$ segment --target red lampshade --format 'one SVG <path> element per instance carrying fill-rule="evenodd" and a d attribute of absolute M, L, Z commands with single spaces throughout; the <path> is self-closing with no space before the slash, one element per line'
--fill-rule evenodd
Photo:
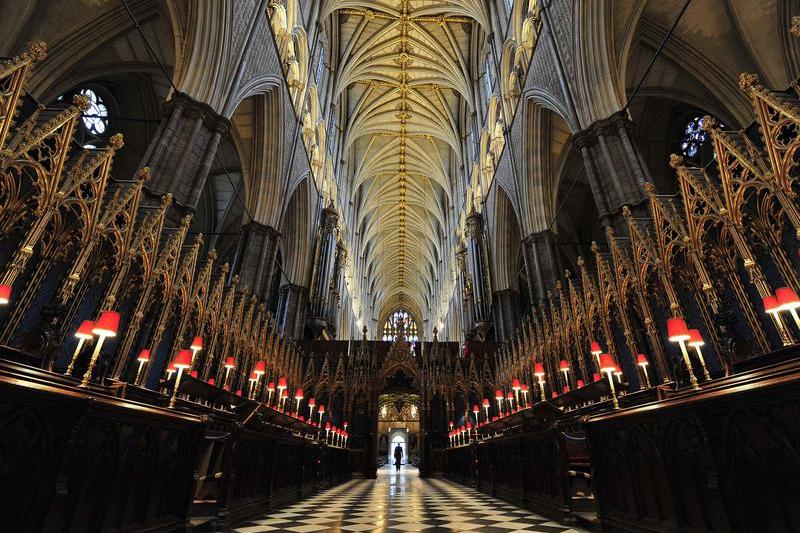
<path fill-rule="evenodd" d="M 644 354 L 638 354 L 637 357 L 637 364 L 640 366 L 646 366 L 650 363 L 649 362 Z"/>
<path fill-rule="evenodd" d="M 320 405 L 318 409 L 318 411 L 320 414 L 324 414 L 325 412 L 325 407 L 324 405 Z"/>
<path fill-rule="evenodd" d="M 584 386 L 584 384 L 583 380 L 579 379 L 578 378 L 576 385 L 577 388 L 580 388 Z"/>
<path fill-rule="evenodd" d="M 552 391 L 551 396 L 551 398 L 557 398 L 558 394 L 556 391 Z"/>
<path fill-rule="evenodd" d="M 508 392 L 506 397 L 510 400 L 514 399 L 514 394 L 512 392 Z"/>
<path fill-rule="evenodd" d="M 512 381 L 512 389 L 519 389 L 520 387 L 520 382 L 518 378 L 514 378 Z"/>
<path fill-rule="evenodd" d="M 543 364 L 539 363 L 535 363 L 534 368 L 534 375 L 538 377 L 543 377 L 545 374 Z"/>
<path fill-rule="evenodd" d="M 766 313 L 776 313 L 780 311 L 780 310 L 777 298 L 774 296 L 768 296 L 763 298 L 764 309 Z"/>
<path fill-rule="evenodd" d="M 602 349 L 599 342 L 595 341 L 592 341 L 590 351 L 593 355 L 597 355 L 601 354 L 603 350 Z"/>
<path fill-rule="evenodd" d="M 151 351 L 148 349 L 142 349 L 137 357 L 137 360 L 141 362 L 146 362 L 150 360 L 151 355 Z"/>
<path fill-rule="evenodd" d="M 600 374 L 598 373 L 593 373 L 593 381 L 596 382 L 600 381 L 602 379 Z"/>
<path fill-rule="evenodd" d="M 120 314 L 115 311 L 103 311 L 92 329 L 92 333 L 99 336 L 108 337 L 115 337 L 118 332 L 120 320 Z"/>
<path fill-rule="evenodd" d="M 346 421 L 344 421 L 343 424 L 344 430 L 345 428 L 345 431 L 348 426 L 348 422 Z"/>
<path fill-rule="evenodd" d="M 522 384 L 521 387 L 521 391 L 524 392 L 528 392 L 529 390 L 529 388 L 527 384 Z"/>
<path fill-rule="evenodd" d="M 214 386 L 216 385 L 216 381 L 215 378 L 212 377 L 208 379 L 207 383 L 212 386 Z"/>
<path fill-rule="evenodd" d="M 278 381 L 278 388 L 286 388 L 287 386 L 287 382 L 285 377 L 280 377 Z"/>
<path fill-rule="evenodd" d="M 601 372 L 605 372 L 606 373 L 614 371 L 616 366 L 612 356 L 609 354 L 600 354 L 600 368 Z"/>
<path fill-rule="evenodd" d="M 780 310 L 784 311 L 785 310 L 797 309 L 800 305 L 800 300 L 792 287 L 782 287 L 777 289 L 775 293 Z"/>
<path fill-rule="evenodd" d="M 703 346 L 705 343 L 699 330 L 697 329 L 689 329 L 690 338 L 688 344 L 690 346 Z"/>
<path fill-rule="evenodd" d="M 230 369 L 235 368 L 235 361 L 234 357 L 227 357 L 224 364 L 224 367 Z"/>
<path fill-rule="evenodd" d="M 672 342 L 686 341 L 690 338 L 687 326 L 683 318 L 678 317 L 674 317 L 667 320 L 668 339 Z"/>
<path fill-rule="evenodd" d="M 565 360 L 561 360 L 559 364 L 560 368 L 560 370 L 569 370 L 569 363 Z"/>
<path fill-rule="evenodd" d="M 255 381 L 258 379 L 258 375 L 254 372 L 251 372 L 248 379 L 250 381 Z"/>
<path fill-rule="evenodd" d="M 93 338 L 92 330 L 94 326 L 94 322 L 90 320 L 84 320 L 80 325 L 74 335 L 76 338 L 85 340 Z"/>
<path fill-rule="evenodd" d="M 178 371 L 175 365 L 175 361 L 174 360 L 170 362 L 167 368 L 167 371 L 172 372 Z"/>
<path fill-rule="evenodd" d="M 325 428 L 326 430 L 330 430 L 331 428 L 331 424 L 329 421 L 325 423 Z"/>
<path fill-rule="evenodd" d="M 454 422 L 452 421 L 450 421 L 449 424 L 450 427 L 453 427 L 454 426 Z"/>
<path fill-rule="evenodd" d="M 313 397 L 308 400 L 308 406 L 312 407 L 316 406 L 316 402 L 314 397 Z"/>
<path fill-rule="evenodd" d="M 461 432 L 464 432 L 466 430 L 465 425 L 462 425 L 460 428 Z"/>
<path fill-rule="evenodd" d="M 190 372 L 190 376 L 193 378 L 198 378 L 199 374 L 197 370 L 193 370 Z"/>
<path fill-rule="evenodd" d="M 485 407 L 489 407 L 490 405 L 490 401 L 486 398 L 485 397 L 482 401 L 482 406 Z"/>
<path fill-rule="evenodd" d="M 0 285 L 0 305 L 4 305 L 9 303 L 12 289 L 11 285 Z"/>
<path fill-rule="evenodd" d="M 495 395 L 496 399 L 501 400 L 505 397 L 504 396 L 503 392 L 499 389 L 497 389 Z"/>
<path fill-rule="evenodd" d="M 195 336 L 192 341 L 191 346 L 190 344 L 190 349 L 197 351 L 202 350 L 203 346 L 203 338 L 200 336 Z"/>
<path fill-rule="evenodd" d="M 479 411 L 479 406 L 476 404 L 474 404 L 473 407 L 473 413 L 476 413 L 476 415 Z"/>
<path fill-rule="evenodd" d="M 498 420 L 498 416 L 496 415 L 492 417 L 492 421 L 494 421 Z"/>
<path fill-rule="evenodd" d="M 269 382 L 267 386 L 267 390 L 270 392 L 274 392 L 275 388 L 275 386 L 274 382 Z"/>
<path fill-rule="evenodd" d="M 255 363 L 255 365 L 253 371 L 259 377 L 265 373 L 266 369 L 266 364 L 264 360 L 260 360 Z"/>
<path fill-rule="evenodd" d="M 305 421 L 305 419 L 304 415 L 300 415 L 299 418 L 300 421 Z"/>
<path fill-rule="evenodd" d="M 281 394 L 282 399 L 283 398 L 287 398 L 288 396 L 288 391 L 285 389 L 284 389 Z"/>
<path fill-rule="evenodd" d="M 569 390 L 569 386 L 565 385 L 563 388 L 563 393 L 568 393 L 570 389 Z"/>
<path fill-rule="evenodd" d="M 302 389 L 297 389 L 295 395 L 295 399 L 298 400 L 302 400 L 304 397 L 304 393 Z"/>
<path fill-rule="evenodd" d="M 242 389 L 237 389 L 236 394 L 237 395 L 241 397 L 242 395 Z"/>
<path fill-rule="evenodd" d="M 472 425 L 471 422 L 467 421 L 466 424 L 466 428 L 467 430 L 471 430 L 472 429 Z"/>
<path fill-rule="evenodd" d="M 191 366 L 192 358 L 192 353 L 190 350 L 182 349 L 178 353 L 174 361 L 175 367 L 180 369 L 181 368 L 187 368 Z"/>
<path fill-rule="evenodd" d="M 227 384 L 226 383 L 223 387 L 224 390 L 229 392 L 230 390 L 230 386 Z"/>

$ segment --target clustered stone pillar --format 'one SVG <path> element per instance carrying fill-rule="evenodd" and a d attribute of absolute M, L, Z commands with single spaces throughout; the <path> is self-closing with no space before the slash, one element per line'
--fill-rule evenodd
<path fill-rule="evenodd" d="M 315 250 L 310 297 L 310 305 L 308 323 L 316 337 L 328 326 L 326 319 L 328 300 L 336 253 L 338 213 L 331 202 L 321 213 L 320 224 Z"/>
<path fill-rule="evenodd" d="M 303 337 L 303 330 L 307 304 L 308 292 L 307 288 L 299 285 L 291 284 L 283 284 L 279 290 L 279 299 L 276 314 L 277 323 L 284 336 L 287 335 L 291 338 L 299 339 Z"/>
<path fill-rule="evenodd" d="M 270 226 L 253 221 L 242 227 L 242 243 L 238 256 L 236 268 L 234 273 L 239 275 L 239 286 L 250 288 L 250 293 L 260 300 L 265 300 L 269 296 L 274 275 L 275 264 L 278 248 L 280 233 Z"/>
<path fill-rule="evenodd" d="M 582 155 L 588 179 L 602 224 L 606 226 L 611 226 L 621 235 L 627 234 L 624 220 L 621 213 L 622 207 L 626 205 L 636 212 L 644 208 L 648 199 L 643 190 L 644 183 L 651 180 L 649 171 L 632 139 L 630 134 L 632 123 L 621 111 L 608 118 L 597 122 L 573 136 L 573 141 L 579 149 Z"/>
<path fill-rule="evenodd" d="M 194 212 L 199 201 L 221 139 L 230 127 L 230 120 L 216 113 L 208 104 L 197 101 L 182 93 L 176 92 L 165 105 L 165 116 L 147 150 L 141 165 L 150 167 L 153 177 L 146 186 L 146 190 L 153 201 L 158 201 L 165 193 L 172 193 L 173 201 L 167 216 L 173 223 L 177 223 L 183 215 Z"/>
<path fill-rule="evenodd" d="M 499 341 L 511 338 L 515 333 L 516 328 L 519 321 L 520 311 L 519 303 L 520 297 L 518 292 L 511 289 L 504 290 L 495 292 L 493 300 L 494 306 L 495 338 Z"/>
<path fill-rule="evenodd" d="M 466 220 L 467 245 L 468 249 L 467 257 L 469 266 L 469 271 L 472 283 L 474 321 L 472 325 L 482 340 L 491 325 L 491 290 L 488 272 L 488 252 L 484 224 L 483 215 L 473 209 Z"/>
<path fill-rule="evenodd" d="M 523 240 L 523 253 L 531 296 L 532 303 L 536 303 L 546 298 L 548 290 L 553 288 L 563 272 L 556 247 L 556 236 L 550 229 L 541 232 L 533 233 Z"/>
<path fill-rule="evenodd" d="M 466 269 L 467 255 L 467 248 L 462 242 L 456 252 L 456 260 L 461 284 L 462 300 L 462 322 L 465 335 L 473 323 L 472 308 L 473 308 L 472 301 L 472 283 Z"/>
<path fill-rule="evenodd" d="M 341 238 L 339 238 L 336 245 L 336 253 L 330 282 L 329 291 L 327 313 L 327 324 L 332 336 L 335 337 L 338 327 L 338 310 L 340 299 L 339 287 L 341 281 L 340 279 L 343 266 L 347 258 L 347 251 Z"/>

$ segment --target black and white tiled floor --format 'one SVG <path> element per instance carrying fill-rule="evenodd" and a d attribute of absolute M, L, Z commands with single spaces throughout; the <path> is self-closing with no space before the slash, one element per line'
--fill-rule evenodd
<path fill-rule="evenodd" d="M 395 473 L 394 467 L 388 466 L 379 470 L 377 480 L 354 480 L 234 529 L 238 533 L 256 533 L 277 531 L 305 533 L 328 532 L 466 532 L 507 533 L 515 531 L 557 533 L 576 533 L 584 530 L 569 528 L 466 487 L 442 479 L 420 479 L 415 468 L 405 465 L 399 473 Z"/>

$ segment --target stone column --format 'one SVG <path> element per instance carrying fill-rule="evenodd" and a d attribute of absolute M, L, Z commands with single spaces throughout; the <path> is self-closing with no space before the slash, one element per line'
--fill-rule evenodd
<path fill-rule="evenodd" d="M 308 322 L 316 337 L 327 327 L 326 314 L 332 274 L 336 252 L 336 238 L 338 219 L 338 213 L 331 203 L 322 211 L 318 236 L 315 252 L 311 286 Z"/>
<path fill-rule="evenodd" d="M 491 325 L 491 291 L 488 268 L 488 252 L 483 218 L 482 214 L 472 209 L 466 220 L 467 246 L 468 250 L 467 257 L 472 286 L 474 321 L 473 325 L 482 339 Z"/>
<path fill-rule="evenodd" d="M 334 263 L 330 281 L 326 320 L 332 337 L 336 337 L 336 333 L 338 329 L 337 319 L 339 315 L 338 310 L 340 299 L 340 295 L 339 290 L 341 282 L 341 274 L 342 268 L 347 258 L 347 251 L 341 238 L 336 243 L 336 250 Z"/>
<path fill-rule="evenodd" d="M 520 316 L 519 301 L 519 296 L 518 292 L 511 289 L 504 290 L 495 292 L 493 300 L 494 302 L 494 308 L 493 312 L 495 327 L 495 340 L 502 342 L 512 337 L 515 333 Z"/>
<path fill-rule="evenodd" d="M 596 122 L 573 136 L 573 141 L 580 151 L 583 158 L 588 180 L 598 209 L 601 223 L 605 226 L 611 226 L 621 235 L 626 235 L 625 224 L 621 212 L 622 206 L 629 205 L 634 212 L 645 210 L 647 197 L 642 188 L 644 183 L 651 180 L 649 171 L 631 137 L 632 124 L 625 114 L 617 113 L 609 118 Z"/>
<path fill-rule="evenodd" d="M 554 288 L 563 271 L 556 247 L 556 236 L 551 230 L 546 230 L 531 234 L 523 240 L 523 252 L 531 297 L 531 303 L 535 304 L 546 298 L 547 291 Z"/>
<path fill-rule="evenodd" d="M 173 202 L 167 216 L 176 224 L 184 214 L 194 213 L 197 206 L 221 139 L 230 127 L 230 121 L 217 113 L 207 104 L 195 100 L 185 94 L 176 92 L 170 100 L 165 104 L 164 117 L 146 152 L 141 165 L 151 167 L 152 178 L 145 187 L 149 197 L 157 199 L 167 193 L 173 193 Z"/>
<path fill-rule="evenodd" d="M 459 247 L 456 253 L 456 258 L 459 275 L 460 287 L 462 295 L 462 326 L 465 337 L 473 323 L 472 308 L 472 283 L 466 267 L 467 259 L 467 247 L 462 243 Z"/>
<path fill-rule="evenodd" d="M 277 230 L 269 226 L 254 221 L 242 226 L 242 244 L 234 273 L 239 275 L 239 287 L 248 287 L 253 295 L 260 300 L 266 300 L 269 296 L 273 278 L 280 234 Z"/>
<path fill-rule="evenodd" d="M 279 300 L 276 315 L 277 322 L 283 334 L 295 339 L 302 339 L 308 299 L 308 289 L 302 286 L 293 284 L 283 284 L 279 290 Z"/>

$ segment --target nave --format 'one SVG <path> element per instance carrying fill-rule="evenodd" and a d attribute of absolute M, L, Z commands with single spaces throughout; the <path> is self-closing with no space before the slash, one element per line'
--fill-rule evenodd
<path fill-rule="evenodd" d="M 517 531 L 548 533 L 578 533 L 586 530 L 561 525 L 541 516 L 485 495 L 470 488 L 441 479 L 420 479 L 416 466 L 404 465 L 398 473 L 392 465 L 379 468 L 377 480 L 365 479 L 352 480 L 294 505 L 268 514 L 233 530 L 237 533 L 258 533 L 276 531 L 311 533 L 355 532 L 366 531 L 379 533 L 424 531 L 429 533 L 474 531 L 484 533 L 506 533 Z"/>

